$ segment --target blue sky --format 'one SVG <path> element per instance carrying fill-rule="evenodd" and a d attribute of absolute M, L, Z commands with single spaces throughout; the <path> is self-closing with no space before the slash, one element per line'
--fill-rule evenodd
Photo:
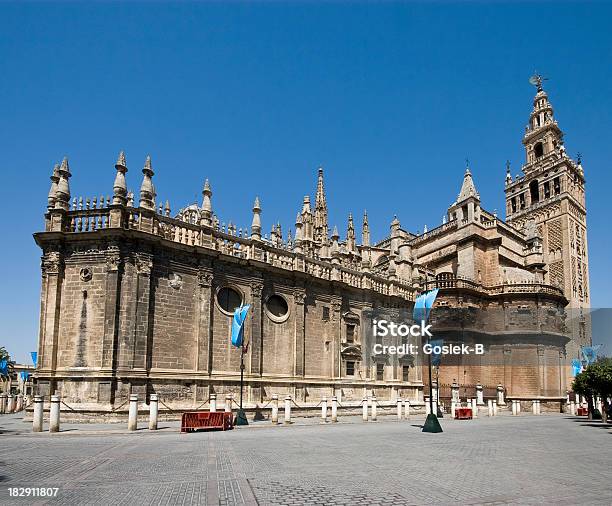
<path fill-rule="evenodd" d="M 1 194 L 4 245 L 1 249 L 0 340 L 19 361 L 36 348 L 40 281 L 39 256 L 31 233 L 41 230 L 52 165 L 66 155 L 70 158 L 73 196 L 111 194 L 116 156 L 121 148 L 127 153 L 129 187 L 139 190 L 145 156 L 151 153 L 159 199 L 169 199 L 174 211 L 200 197 L 203 179 L 211 178 L 214 209 L 223 221 L 249 226 L 255 194 L 262 200 L 264 231 L 279 220 L 285 231 L 292 225 L 305 193 L 314 194 L 317 166 L 324 166 L 331 221 L 344 234 L 348 212 L 354 212 L 359 228 L 363 209 L 367 208 L 374 240 L 387 236 L 394 213 L 411 232 L 436 226 L 458 192 L 467 156 L 485 208 L 504 210 L 503 185 L 506 158 L 517 174 L 524 159 L 521 138 L 535 91 L 527 82 L 535 68 L 550 79 L 545 83 L 570 154 L 581 151 L 586 172 L 592 305 L 612 307 L 610 259 L 610 185 L 612 86 L 611 5 L 604 3 L 345 3 L 197 3 L 173 5 L 156 3 L 0 4 L 0 133 Z"/>

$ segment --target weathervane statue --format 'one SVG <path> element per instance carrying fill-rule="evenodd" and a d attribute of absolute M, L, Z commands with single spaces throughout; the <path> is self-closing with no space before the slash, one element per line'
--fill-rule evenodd
<path fill-rule="evenodd" d="M 529 82 L 534 86 L 536 86 L 538 92 L 543 90 L 542 86 L 542 82 L 549 79 L 544 77 L 536 71 L 533 76 L 530 77 Z"/>

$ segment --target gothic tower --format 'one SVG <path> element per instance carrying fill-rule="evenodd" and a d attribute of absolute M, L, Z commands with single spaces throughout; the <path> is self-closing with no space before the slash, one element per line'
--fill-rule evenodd
<path fill-rule="evenodd" d="M 522 168 L 523 175 L 513 180 L 507 167 L 505 192 L 507 221 L 520 230 L 534 223 L 543 241 L 544 259 L 547 265 L 546 282 L 561 287 L 570 303 L 568 308 L 587 308 L 590 304 L 588 278 L 588 264 L 585 197 L 585 180 L 580 158 L 574 161 L 566 153 L 563 141 L 563 133 L 554 117 L 553 109 L 547 94 L 542 87 L 542 77 L 538 75 L 532 79 L 537 88 L 528 124 L 522 141 L 526 151 L 526 162 Z"/>

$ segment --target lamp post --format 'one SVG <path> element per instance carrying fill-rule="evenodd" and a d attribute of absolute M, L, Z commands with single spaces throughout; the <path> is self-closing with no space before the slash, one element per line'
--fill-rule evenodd
<path fill-rule="evenodd" d="M 231 344 L 240 348 L 241 352 L 240 373 L 240 399 L 239 410 L 234 422 L 235 425 L 249 425 L 243 408 L 243 396 L 244 374 L 244 355 L 245 351 L 244 340 L 244 325 L 250 305 L 242 305 L 235 310 L 232 323 Z"/>

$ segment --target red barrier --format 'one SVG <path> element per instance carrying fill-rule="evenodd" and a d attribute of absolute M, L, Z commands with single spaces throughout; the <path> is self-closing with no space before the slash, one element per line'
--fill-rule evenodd
<path fill-rule="evenodd" d="M 181 432 L 192 432 L 200 430 L 229 430 L 233 428 L 233 416 L 231 412 L 192 411 L 183 413 L 181 421 Z"/>
<path fill-rule="evenodd" d="M 583 407 L 579 407 L 578 409 L 577 407 L 577 415 L 580 416 L 588 416 L 588 408 Z"/>
<path fill-rule="evenodd" d="M 464 419 L 472 419 L 473 415 L 472 412 L 472 408 L 456 408 L 455 411 L 455 419 L 459 420 Z"/>

